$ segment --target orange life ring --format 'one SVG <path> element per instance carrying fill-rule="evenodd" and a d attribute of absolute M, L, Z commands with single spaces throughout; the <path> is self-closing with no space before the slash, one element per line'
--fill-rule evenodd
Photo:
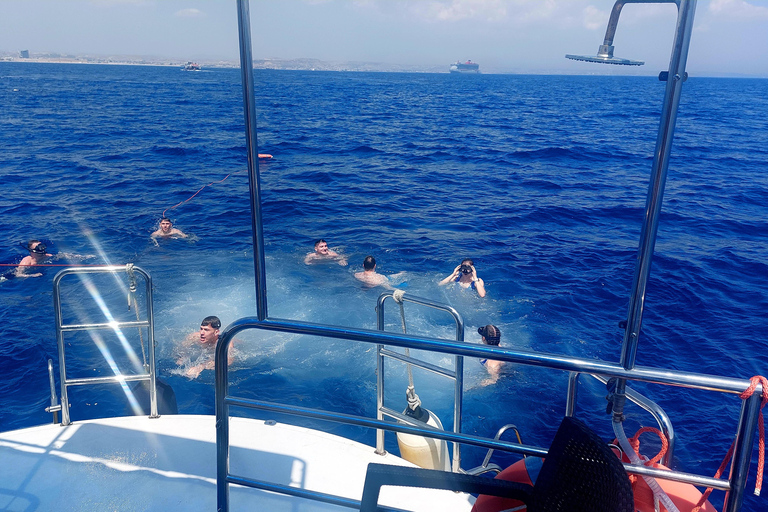
<path fill-rule="evenodd" d="M 499 473 L 495 478 L 510 481 L 533 485 L 543 460 L 537 457 L 527 457 L 511 465 Z M 525 504 L 518 500 L 480 494 L 473 507 L 471 512 L 498 512 L 510 510 L 514 510 L 519 507 L 524 507 L 519 510 L 525 510 Z"/>
<path fill-rule="evenodd" d="M 693 485 L 668 480 L 658 479 L 657 481 L 680 511 L 690 511 L 698 502 L 702 495 Z M 542 459 L 535 457 L 528 457 L 513 464 L 501 472 L 494 478 L 534 485 Z M 514 510 L 526 511 L 525 505 L 517 500 L 486 495 L 479 495 L 471 512 L 498 512 Z M 654 507 L 653 493 L 642 478 L 636 478 L 632 484 L 635 504 L 635 509 L 639 512 L 654 512 Z M 716 508 L 707 500 L 701 507 L 700 512 L 717 512 Z M 660 464 L 652 464 L 655 468 L 668 470 L 670 469 Z M 665 507 L 661 505 L 662 512 L 666 511 Z"/>

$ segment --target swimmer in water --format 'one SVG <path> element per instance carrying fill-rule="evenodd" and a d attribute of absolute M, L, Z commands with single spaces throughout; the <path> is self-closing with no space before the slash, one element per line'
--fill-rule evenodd
<path fill-rule="evenodd" d="M 183 232 L 176 228 L 174 228 L 172 222 L 167 218 L 163 217 L 159 223 L 159 228 L 154 232 L 151 235 L 152 238 L 167 238 L 174 237 L 187 238 L 188 235 L 184 234 Z"/>
<path fill-rule="evenodd" d="M 321 238 L 314 243 L 314 251 L 307 254 L 304 259 L 304 263 L 308 265 L 322 261 L 337 261 L 339 265 L 346 266 L 348 263 L 346 257 L 345 257 L 330 249 L 326 241 Z"/>
<path fill-rule="evenodd" d="M 364 271 L 355 273 L 354 277 L 363 283 L 368 289 L 377 286 L 382 286 L 389 289 L 393 288 L 390 283 L 390 279 L 402 276 L 406 272 L 401 272 L 391 275 L 389 278 L 382 274 L 376 273 L 376 259 L 372 256 L 367 256 L 364 260 L 363 265 Z"/>
<path fill-rule="evenodd" d="M 485 386 L 496 383 L 500 376 L 500 372 L 503 362 L 489 359 L 483 359 L 479 361 L 489 373 L 489 377 L 481 382 L 481 386 Z M 481 339 L 484 344 L 494 346 L 499 346 L 500 342 L 500 330 L 495 326 L 490 324 L 483 327 L 478 328 L 478 332 L 481 336 Z"/>
<path fill-rule="evenodd" d="M 210 369 L 211 370 L 215 369 L 215 356 L 214 351 L 219 338 L 219 330 L 221 326 L 221 322 L 219 318 L 215 316 L 208 316 L 202 320 L 199 332 L 192 333 L 186 338 L 181 347 L 182 354 L 178 356 L 176 361 L 178 365 L 185 365 L 187 361 L 192 362 L 192 358 L 191 353 L 197 353 L 195 360 L 196 364 L 188 368 L 184 374 L 190 378 L 195 378 L 204 370 Z M 234 348 L 230 345 L 228 361 L 232 365 Z"/>
<path fill-rule="evenodd" d="M 40 264 L 47 258 L 51 257 L 53 255 L 47 253 L 45 244 L 44 244 L 38 240 L 33 239 L 28 242 L 27 247 L 30 254 L 22 259 L 15 271 L 15 277 L 37 277 L 42 276 L 42 273 L 37 273 L 27 274 L 26 272 L 30 266 Z"/>
<path fill-rule="evenodd" d="M 456 283 L 463 288 L 471 288 L 477 291 L 479 297 L 485 297 L 486 293 L 484 285 L 484 281 L 477 276 L 477 272 L 471 259 L 467 258 L 467 259 L 462 260 L 461 264 L 455 268 L 452 274 L 448 276 L 439 283 L 439 285 L 446 285 L 452 283 Z"/>

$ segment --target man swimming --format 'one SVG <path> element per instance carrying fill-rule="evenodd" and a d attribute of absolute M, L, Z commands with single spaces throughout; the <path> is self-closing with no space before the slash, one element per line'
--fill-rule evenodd
<path fill-rule="evenodd" d="M 376 261 L 374 257 L 369 255 L 364 260 L 363 265 L 364 271 L 355 273 L 354 277 L 365 284 L 366 287 L 371 288 L 377 286 L 383 286 L 391 289 L 390 278 L 395 278 L 404 274 L 406 272 L 401 272 L 391 275 L 389 278 L 382 274 L 376 273 Z"/>
<path fill-rule="evenodd" d="M 489 374 L 489 377 L 481 382 L 482 387 L 483 386 L 496 383 L 500 376 L 500 372 L 503 362 L 489 359 L 483 359 L 479 361 L 485 367 Z M 481 340 L 484 344 L 492 346 L 499 346 L 500 342 L 500 330 L 495 326 L 490 324 L 483 327 L 478 328 L 478 332 L 481 336 Z"/>
<path fill-rule="evenodd" d="M 22 259 L 15 271 L 15 277 L 37 277 L 42 276 L 42 273 L 37 273 L 27 274 L 26 272 L 30 266 L 41 264 L 45 259 L 53 255 L 46 253 L 46 246 L 38 240 L 33 239 L 28 242 L 27 247 L 30 254 Z"/>
<path fill-rule="evenodd" d="M 167 238 L 174 237 L 187 238 L 187 235 L 178 229 L 173 227 L 172 222 L 167 218 L 163 217 L 160 221 L 158 229 L 150 235 L 153 238 Z"/>
<path fill-rule="evenodd" d="M 187 337 L 182 345 L 182 353 L 178 356 L 176 361 L 178 365 L 184 365 L 187 361 L 197 363 L 189 367 L 184 373 L 188 378 L 195 378 L 204 370 L 211 370 L 215 369 L 215 356 L 214 351 L 219 338 L 219 330 L 221 326 L 221 322 L 219 318 L 215 316 L 208 316 L 202 320 L 199 332 L 191 333 Z M 233 361 L 233 353 L 234 349 L 230 345 L 228 361 L 230 365 Z M 194 362 L 192 355 L 196 355 Z M 201 349 L 203 350 L 195 350 L 195 348 Z"/>
<path fill-rule="evenodd" d="M 345 257 L 330 249 L 326 241 L 321 238 L 314 243 L 314 251 L 307 254 L 304 259 L 304 263 L 308 265 L 326 260 L 336 260 L 339 265 L 346 266 L 348 263 L 346 257 Z"/>

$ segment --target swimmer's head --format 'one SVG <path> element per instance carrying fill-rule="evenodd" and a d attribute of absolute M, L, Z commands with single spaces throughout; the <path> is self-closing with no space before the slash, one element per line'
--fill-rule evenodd
<path fill-rule="evenodd" d="M 469 258 L 468 258 L 461 260 L 461 266 L 465 266 L 465 265 L 470 267 L 474 266 L 473 260 Z"/>
<path fill-rule="evenodd" d="M 28 251 L 35 254 L 46 254 L 47 247 L 43 243 L 38 240 L 30 240 L 27 245 Z"/>
<path fill-rule="evenodd" d="M 315 251 L 320 254 L 328 254 L 329 250 L 327 243 L 324 239 L 320 239 L 315 242 L 314 247 Z"/>
<path fill-rule="evenodd" d="M 483 337 L 486 344 L 491 345 L 498 346 L 500 342 L 500 330 L 495 326 L 490 324 L 483 327 L 478 328 L 478 333 Z"/>
<path fill-rule="evenodd" d="M 165 233 L 171 232 L 170 231 L 173 225 L 171 221 L 167 218 L 163 217 L 160 221 L 159 225 L 161 230 Z"/>
<path fill-rule="evenodd" d="M 218 317 L 214 316 L 208 316 L 201 322 L 200 331 L 200 339 L 201 343 L 208 344 L 216 343 L 218 341 L 219 333 L 219 328 L 221 327 L 221 323 Z"/>
<path fill-rule="evenodd" d="M 219 318 L 215 316 L 209 316 L 205 318 L 201 321 L 201 326 L 210 326 L 214 328 L 215 329 L 220 329 L 221 325 L 221 322 Z"/>
<path fill-rule="evenodd" d="M 374 257 L 372 256 L 367 256 L 364 260 L 363 264 L 364 270 L 369 271 L 374 269 L 376 265 L 376 261 Z"/>

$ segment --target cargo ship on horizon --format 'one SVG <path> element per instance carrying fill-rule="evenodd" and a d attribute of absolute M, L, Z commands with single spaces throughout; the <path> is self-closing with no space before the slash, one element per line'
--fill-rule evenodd
<path fill-rule="evenodd" d="M 451 65 L 449 69 L 450 73 L 472 73 L 479 74 L 479 64 L 475 63 L 470 60 L 465 61 L 467 62 L 462 62 L 458 61 Z"/>

